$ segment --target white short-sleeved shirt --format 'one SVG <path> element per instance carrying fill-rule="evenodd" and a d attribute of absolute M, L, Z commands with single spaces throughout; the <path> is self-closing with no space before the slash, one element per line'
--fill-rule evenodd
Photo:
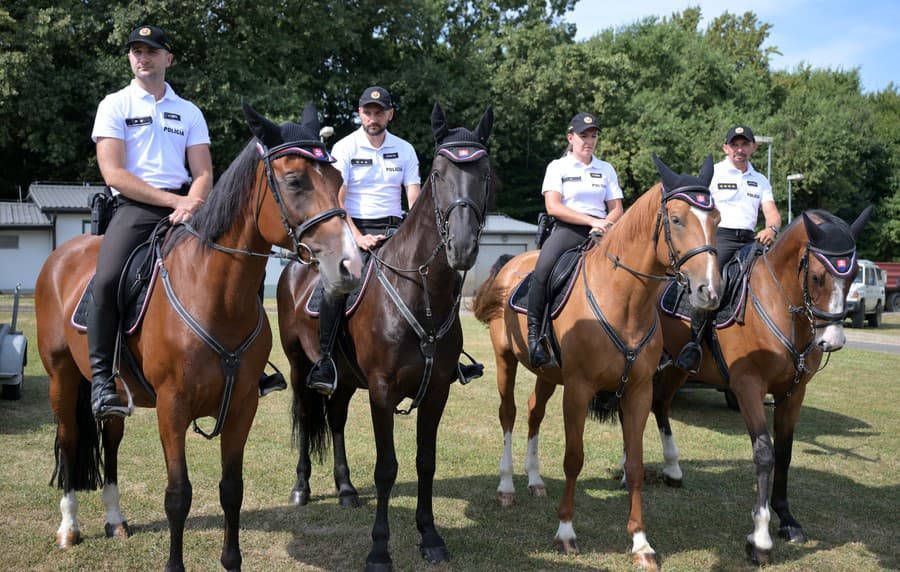
<path fill-rule="evenodd" d="M 191 180 L 186 164 L 186 149 L 191 146 L 210 143 L 208 128 L 202 113 L 196 105 L 178 96 L 167 83 L 164 97 L 157 102 L 154 96 L 144 90 L 133 80 L 128 86 L 117 92 L 108 95 L 99 103 L 92 133 L 92 141 L 104 136 L 125 141 L 125 166 L 128 171 L 152 186 L 162 189 L 176 189 Z"/>
<path fill-rule="evenodd" d="M 360 128 L 337 142 L 332 149 L 332 154 L 336 161 L 335 166 L 343 175 L 343 183 L 347 188 L 344 206 L 349 215 L 354 218 L 373 219 L 391 216 L 402 217 L 401 187 L 420 183 L 418 158 L 412 145 L 385 130 L 385 140 L 380 148 L 373 148 L 361 126 Z"/>
<path fill-rule="evenodd" d="M 576 211 L 600 218 L 607 217 L 606 201 L 624 198 L 617 175 L 611 164 L 593 157 L 590 165 L 586 165 L 569 153 L 564 157 L 553 161 L 547 166 L 542 187 L 542 194 L 551 191 L 561 192 L 562 196 L 562 204 Z"/>
<path fill-rule="evenodd" d="M 758 172 L 749 163 L 746 173 L 741 173 L 727 158 L 714 166 L 714 172 L 710 188 L 715 204 L 721 215 L 720 228 L 754 230 L 757 224 L 759 209 L 764 201 L 774 201 L 771 185 L 765 176 Z"/>

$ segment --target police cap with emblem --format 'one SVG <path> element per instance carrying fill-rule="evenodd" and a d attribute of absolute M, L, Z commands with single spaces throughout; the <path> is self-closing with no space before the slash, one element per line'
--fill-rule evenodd
<path fill-rule="evenodd" d="M 384 88 L 377 86 L 372 86 L 365 90 L 359 100 L 359 107 L 363 107 L 367 104 L 373 103 L 378 105 L 385 109 L 390 109 L 392 105 L 390 93 Z"/>
<path fill-rule="evenodd" d="M 567 133 L 575 133 L 580 134 L 590 128 L 599 129 L 598 123 L 595 117 L 589 113 L 579 113 L 573 117 L 569 123 Z"/>
<path fill-rule="evenodd" d="M 728 130 L 726 137 L 726 144 L 730 144 L 735 137 L 742 137 L 751 143 L 755 143 L 755 139 L 752 131 L 749 126 L 741 125 L 737 125 Z"/>
<path fill-rule="evenodd" d="M 160 28 L 153 26 L 145 25 L 134 29 L 131 33 L 126 44 L 126 48 L 130 49 L 131 45 L 135 43 L 144 43 L 156 49 L 164 49 L 172 53 L 171 45 L 165 33 Z"/>

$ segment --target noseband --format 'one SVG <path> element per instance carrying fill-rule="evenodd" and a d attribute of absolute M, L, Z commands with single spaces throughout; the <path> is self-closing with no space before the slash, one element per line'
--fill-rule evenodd
<path fill-rule="evenodd" d="M 290 155 L 297 155 L 318 162 L 333 163 L 334 159 L 319 141 L 297 141 L 285 143 L 269 149 L 264 146 L 261 142 L 257 141 L 257 147 L 266 169 L 266 178 L 273 197 L 279 208 L 279 212 L 283 225 L 292 241 L 298 262 L 302 264 L 311 264 L 317 262 L 311 248 L 302 241 L 304 235 L 317 225 L 334 217 L 346 219 L 347 215 L 345 210 L 341 208 L 334 208 L 326 210 L 310 218 L 298 225 L 292 219 L 284 202 L 271 162 L 276 159 Z"/>

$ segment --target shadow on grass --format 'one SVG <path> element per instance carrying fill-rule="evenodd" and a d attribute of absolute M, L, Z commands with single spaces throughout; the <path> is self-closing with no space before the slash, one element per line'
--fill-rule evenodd
<path fill-rule="evenodd" d="M 23 397 L 19 400 L 0 400 L 0 434 L 10 435 L 30 433 L 47 424 L 55 424 L 55 419 L 48 400 L 48 378 L 44 376 L 36 376 L 26 375 L 23 384 Z"/>

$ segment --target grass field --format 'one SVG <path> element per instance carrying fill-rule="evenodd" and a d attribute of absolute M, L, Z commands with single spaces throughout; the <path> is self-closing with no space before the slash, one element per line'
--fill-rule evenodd
<path fill-rule="evenodd" d="M 517 389 L 519 420 L 514 448 L 518 505 L 502 510 L 495 499 L 502 440 L 499 428 L 492 352 L 485 327 L 465 315 L 466 349 L 486 364 L 486 376 L 465 387 L 454 386 L 441 427 L 435 490 L 435 517 L 454 559 L 439 570 L 630 570 L 630 541 L 626 531 L 627 497 L 614 477 L 622 441 L 617 425 L 587 424 L 586 460 L 576 495 L 575 527 L 582 554 L 573 558 L 556 555 L 552 543 L 557 524 L 556 507 L 563 484 L 561 390 L 552 399 L 542 433 L 541 454 L 549 498 L 529 498 L 524 474 L 525 418 L 531 378 L 522 373 Z M 895 570 L 900 568 L 900 540 L 896 516 L 900 502 L 900 405 L 897 387 L 900 356 L 844 348 L 812 382 L 796 433 L 790 484 L 791 507 L 811 541 L 794 547 L 776 538 L 771 570 Z M 60 492 L 48 485 L 53 465 L 54 419 L 47 400 L 47 379 L 37 355 L 32 310 L 23 308 L 19 321 L 30 342 L 24 399 L 0 402 L 0 558 L 5 570 L 160 570 L 166 563 L 169 535 L 163 506 L 165 471 L 153 410 L 139 410 L 128 422 L 120 456 L 120 490 L 133 537 L 124 541 L 103 538 L 104 509 L 97 493 L 80 493 L 80 520 L 85 542 L 64 552 L 52 546 L 59 521 Z M 375 507 L 373 480 L 374 450 L 366 394 L 355 395 L 348 430 L 349 461 L 364 505 L 359 509 L 340 508 L 334 497 L 330 463 L 313 468 L 313 501 L 302 509 L 287 506 L 297 456 L 290 446 L 290 392 L 280 392 L 263 399 L 247 444 L 241 538 L 245 570 L 361 570 L 368 549 Z M 676 396 L 672 421 L 681 452 L 686 484 L 680 489 L 666 488 L 659 479 L 660 446 L 652 416 L 644 437 L 648 473 L 643 502 L 650 539 L 666 570 L 752 570 L 744 556 L 744 538 L 752 529 L 750 514 L 755 486 L 749 441 L 740 416 L 728 410 L 719 392 L 697 391 Z M 185 534 L 185 563 L 189 570 L 219 570 L 223 518 L 218 500 L 219 446 L 191 433 L 187 440 L 194 499 Z M 433 570 L 418 555 L 415 522 L 415 420 L 397 417 L 396 434 L 400 470 L 391 505 L 392 553 L 396 570 Z M 900 315 L 885 315 L 884 335 L 898 336 Z M 278 367 L 287 368 L 279 347 L 272 356 Z M 0 323 L 9 321 L 9 311 L 0 309 Z"/>

